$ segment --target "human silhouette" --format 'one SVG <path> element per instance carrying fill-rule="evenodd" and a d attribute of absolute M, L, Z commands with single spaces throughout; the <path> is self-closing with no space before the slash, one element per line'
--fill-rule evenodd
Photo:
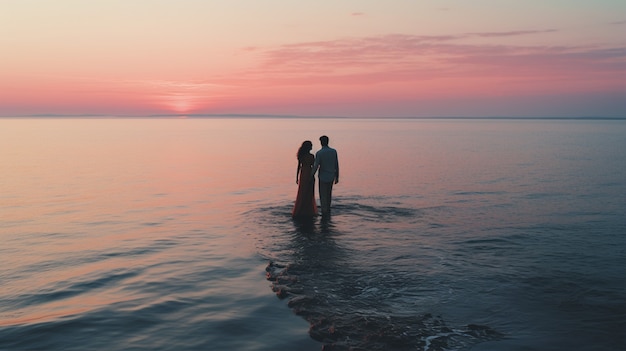
<path fill-rule="evenodd" d="M 297 157 L 298 163 L 296 175 L 296 184 L 298 184 L 298 191 L 294 207 L 292 211 L 292 217 L 297 218 L 304 218 L 316 216 L 318 212 L 314 194 L 314 179 L 312 169 L 315 159 L 314 155 L 309 152 L 312 150 L 312 142 L 307 140 L 303 142 L 297 153 Z"/>
<path fill-rule="evenodd" d="M 319 170 L 318 178 L 319 180 L 319 193 L 322 216 L 329 216 L 331 211 L 332 193 L 333 184 L 337 184 L 339 181 L 339 166 L 337 152 L 335 149 L 328 147 L 329 139 L 325 134 L 319 138 L 322 148 L 316 153 L 313 168 L 313 176 Z"/>

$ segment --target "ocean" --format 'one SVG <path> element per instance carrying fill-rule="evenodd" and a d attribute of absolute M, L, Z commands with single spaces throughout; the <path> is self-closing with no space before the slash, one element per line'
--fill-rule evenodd
<path fill-rule="evenodd" d="M 413 350 L 536 351 L 557 350 L 626 350 L 626 124 L 624 120 L 377 119 L 219 118 L 158 119 L 86 118 L 9 118 L 0 122 L 0 350 Z M 295 222 L 290 216 L 296 193 L 296 152 L 303 140 L 312 140 L 315 152 L 324 133 L 339 153 L 340 181 L 334 188 L 332 217 Z"/>

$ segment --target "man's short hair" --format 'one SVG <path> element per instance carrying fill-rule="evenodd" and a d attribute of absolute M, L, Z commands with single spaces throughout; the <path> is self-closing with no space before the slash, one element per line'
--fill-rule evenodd
<path fill-rule="evenodd" d="M 322 145 L 325 146 L 323 145 L 328 145 L 329 141 L 329 138 L 325 135 L 324 135 L 319 138 L 319 139 Z"/>

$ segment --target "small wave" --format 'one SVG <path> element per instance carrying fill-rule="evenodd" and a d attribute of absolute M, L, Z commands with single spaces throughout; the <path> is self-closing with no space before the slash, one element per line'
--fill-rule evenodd
<path fill-rule="evenodd" d="M 82 281 L 65 281 L 56 283 L 53 287 L 33 293 L 27 294 L 17 295 L 11 298 L 5 299 L 6 306 L 10 306 L 11 310 L 15 310 L 24 307 L 29 307 L 54 302 L 65 299 L 68 299 L 81 294 L 90 294 L 94 290 L 116 285 L 125 280 L 136 276 L 140 274 L 137 270 L 133 271 L 113 271 L 106 274 L 102 275 Z"/>
<path fill-rule="evenodd" d="M 419 211 L 411 208 L 395 206 L 378 206 L 355 203 L 340 203 L 335 206 L 333 210 L 338 214 L 349 216 L 356 216 L 362 221 L 367 221 L 379 223 L 390 223 L 398 221 L 398 217 L 404 219 L 418 216 Z"/>

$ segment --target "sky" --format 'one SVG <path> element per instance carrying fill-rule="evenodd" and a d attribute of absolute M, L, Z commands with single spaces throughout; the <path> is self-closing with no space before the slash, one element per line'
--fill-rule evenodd
<path fill-rule="evenodd" d="M 23 116 L 48 114 L 129 116 L 215 114 L 249 114 L 311 116 L 386 117 L 626 117 L 626 1 L 622 0 L 383 0 L 0 0 L 0 116 Z"/>

